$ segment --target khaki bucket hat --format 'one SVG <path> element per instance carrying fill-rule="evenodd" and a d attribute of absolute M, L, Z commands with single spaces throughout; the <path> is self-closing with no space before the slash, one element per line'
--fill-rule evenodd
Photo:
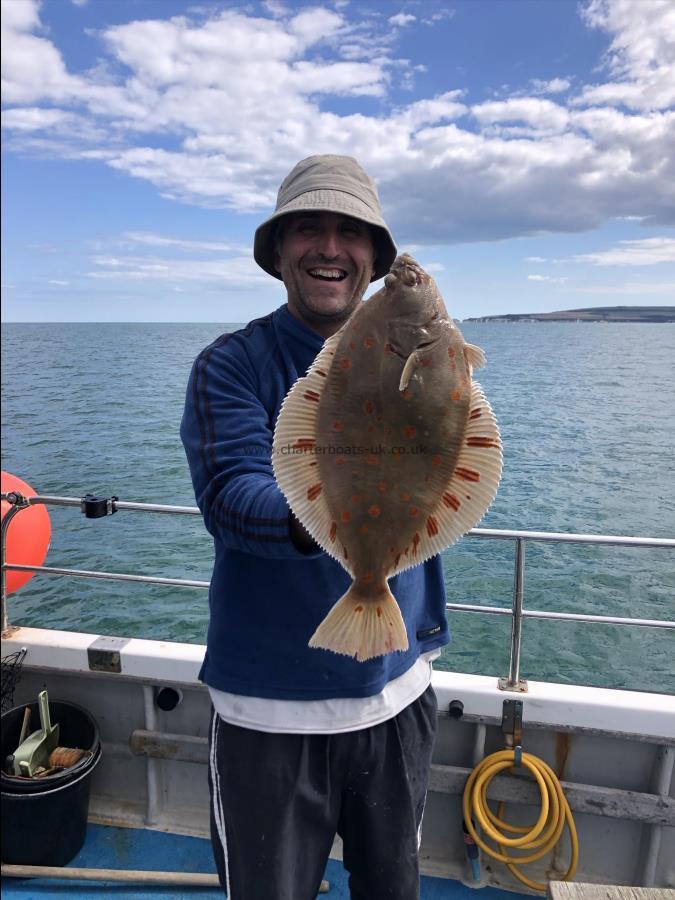
<path fill-rule="evenodd" d="M 315 155 L 300 161 L 283 181 L 279 190 L 274 214 L 258 227 L 255 233 L 254 246 L 254 259 L 265 271 L 276 278 L 281 278 L 274 264 L 274 252 L 275 227 L 280 218 L 293 212 L 313 211 L 332 212 L 350 216 L 372 225 L 376 254 L 373 280 L 383 277 L 389 270 L 396 256 L 396 245 L 382 217 L 379 197 L 375 184 L 353 157 L 333 155 Z"/>

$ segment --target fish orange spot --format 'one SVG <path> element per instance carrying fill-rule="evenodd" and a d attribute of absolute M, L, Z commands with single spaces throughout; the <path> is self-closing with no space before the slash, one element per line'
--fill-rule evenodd
<path fill-rule="evenodd" d="M 307 450 L 315 448 L 316 442 L 314 439 L 305 438 L 301 438 L 296 441 L 291 447 L 295 450 Z"/>
<path fill-rule="evenodd" d="M 451 370 L 452 372 L 456 372 L 457 370 L 457 364 L 454 362 L 452 362 L 451 365 Z"/>
<path fill-rule="evenodd" d="M 348 511 L 343 511 L 341 514 L 341 520 L 345 523 L 346 523 L 350 522 L 351 518 L 351 513 Z"/>
<path fill-rule="evenodd" d="M 349 345 L 350 349 L 355 349 L 356 347 L 356 343 L 355 341 L 351 341 Z"/>
<path fill-rule="evenodd" d="M 402 492 L 400 495 L 400 499 L 405 502 L 409 501 L 411 498 L 411 496 L 409 492 Z"/>
<path fill-rule="evenodd" d="M 336 537 L 337 531 L 337 524 L 334 520 L 331 525 L 329 536 L 331 542 L 334 542 Z"/>
<path fill-rule="evenodd" d="M 455 350 L 453 347 L 449 346 L 447 351 L 450 358 L 453 358 L 455 355 Z"/>
<path fill-rule="evenodd" d="M 487 448 L 499 446 L 498 442 L 492 437 L 485 437 L 478 436 L 467 438 L 467 446 Z"/>
<path fill-rule="evenodd" d="M 437 467 L 441 465 L 442 460 L 440 454 L 435 454 L 432 458 L 431 462 L 433 466 Z"/>
<path fill-rule="evenodd" d="M 310 487 L 307 491 L 307 499 L 311 501 L 315 500 L 320 494 L 322 490 L 322 486 L 319 482 Z"/>
<path fill-rule="evenodd" d="M 343 430 L 343 422 L 338 420 L 333 422 L 333 429 L 335 432 L 339 432 Z"/>
<path fill-rule="evenodd" d="M 442 411 L 442 415 L 446 417 L 449 413 L 449 409 L 446 407 L 444 407 Z"/>
<path fill-rule="evenodd" d="M 366 461 L 367 465 L 373 466 L 378 464 L 378 461 L 377 456 L 371 454 L 367 456 Z"/>
<path fill-rule="evenodd" d="M 369 533 L 369 529 L 368 525 L 365 524 L 360 526 L 359 531 L 362 534 L 367 534 Z"/>
<path fill-rule="evenodd" d="M 413 537 L 412 546 L 412 555 L 415 556 L 417 555 L 417 548 L 420 542 L 420 535 L 416 532 Z"/>
<path fill-rule="evenodd" d="M 444 504 L 448 507 L 453 509 L 454 511 L 458 511 L 461 505 L 461 502 L 455 495 L 448 492 L 445 492 L 442 496 L 442 500 Z"/>
<path fill-rule="evenodd" d="M 422 358 L 421 363 L 422 367 L 430 367 L 432 364 L 432 360 L 428 358 Z"/>
<path fill-rule="evenodd" d="M 411 425 L 408 425 L 403 428 L 404 433 L 407 438 L 414 438 L 417 432 L 415 427 Z"/>
<path fill-rule="evenodd" d="M 435 536 L 438 532 L 438 525 L 437 520 L 432 516 L 428 516 L 426 524 L 427 532 L 430 537 Z"/>
<path fill-rule="evenodd" d="M 367 429 L 368 431 L 369 432 L 373 432 L 374 428 L 372 425 L 369 425 Z"/>
<path fill-rule="evenodd" d="M 374 518 L 378 518 L 381 513 L 381 508 L 376 505 L 372 505 L 368 510 L 369 515 Z"/>
<path fill-rule="evenodd" d="M 354 607 L 354 612 L 357 613 L 359 613 L 363 611 L 363 606 L 361 605 Z"/>
<path fill-rule="evenodd" d="M 356 495 L 352 495 L 351 500 L 352 503 L 357 503 L 361 501 L 361 495 L 355 494 Z"/>
<path fill-rule="evenodd" d="M 451 400 L 455 402 L 457 402 L 461 399 L 462 395 L 462 391 L 460 390 L 456 390 L 452 392 L 451 396 Z"/>
<path fill-rule="evenodd" d="M 375 342 L 373 338 L 369 336 L 368 336 L 364 338 L 363 345 L 366 348 L 371 348 L 374 346 Z"/>
<path fill-rule="evenodd" d="M 351 368 L 352 366 L 351 360 L 347 358 L 343 358 L 340 362 L 340 366 L 343 370 L 347 370 Z"/>
<path fill-rule="evenodd" d="M 370 414 L 375 410 L 375 406 L 372 401 L 368 400 L 363 404 L 363 409 L 366 414 Z"/>
<path fill-rule="evenodd" d="M 416 506 L 410 506 L 408 512 L 410 517 L 412 517 L 413 518 L 418 516 L 419 510 Z"/>
<path fill-rule="evenodd" d="M 335 460 L 335 465 L 337 466 L 341 466 L 345 464 L 345 461 L 344 457 L 338 456 Z"/>
<path fill-rule="evenodd" d="M 310 401 L 315 402 L 319 402 L 320 398 L 320 394 L 315 391 L 308 390 L 303 394 L 304 398 Z"/>
<path fill-rule="evenodd" d="M 378 491 L 382 492 L 386 492 L 388 489 L 387 483 L 383 481 L 379 481 L 381 482 L 378 482 L 377 487 Z"/>
<path fill-rule="evenodd" d="M 411 390 L 407 389 L 403 392 L 402 397 L 404 400 L 408 400 L 412 398 L 413 394 Z"/>
<path fill-rule="evenodd" d="M 478 471 L 462 467 L 458 467 L 455 471 L 458 476 L 464 480 L 474 482 L 480 482 L 480 474 Z"/>
<path fill-rule="evenodd" d="M 369 583 L 373 581 L 374 577 L 373 571 L 369 571 L 363 575 L 361 580 L 365 583 Z"/>

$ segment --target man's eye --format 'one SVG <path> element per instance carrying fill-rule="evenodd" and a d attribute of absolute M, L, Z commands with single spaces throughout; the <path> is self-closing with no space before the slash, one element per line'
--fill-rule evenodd
<path fill-rule="evenodd" d="M 363 232 L 363 229 L 356 225 L 347 225 L 343 226 L 342 233 L 350 237 L 360 236 Z"/>
<path fill-rule="evenodd" d="M 316 230 L 316 224 L 309 222 L 301 223 L 297 226 L 297 231 L 303 234 L 314 233 Z"/>

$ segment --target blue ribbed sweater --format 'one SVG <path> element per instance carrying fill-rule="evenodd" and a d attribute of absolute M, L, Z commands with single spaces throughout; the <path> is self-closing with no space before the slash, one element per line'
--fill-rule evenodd
<path fill-rule="evenodd" d="M 272 475 L 271 452 L 274 427 L 283 399 L 297 378 L 304 375 L 324 343 L 321 337 L 291 315 L 285 305 L 270 315 L 252 322 L 243 330 L 221 336 L 197 357 L 190 376 L 181 431 L 198 504 L 215 545 L 215 562 L 209 595 L 210 615 L 206 655 L 199 677 L 213 688 L 249 696 L 299 700 L 370 696 L 380 692 L 387 682 L 404 673 L 420 655 L 449 641 L 445 610 L 445 597 L 440 557 L 391 578 L 390 586 L 402 610 L 410 646 L 406 653 L 393 653 L 364 662 L 307 646 L 308 640 L 328 611 L 346 590 L 351 580 L 342 567 L 322 550 L 303 554 L 292 543 L 289 530 L 289 508 Z"/>

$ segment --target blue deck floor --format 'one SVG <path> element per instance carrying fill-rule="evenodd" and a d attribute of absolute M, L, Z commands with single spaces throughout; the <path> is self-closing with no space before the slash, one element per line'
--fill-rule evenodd
<path fill-rule="evenodd" d="M 70 865 L 79 867 L 104 868 L 145 869 L 211 873 L 215 871 L 209 840 L 167 834 L 153 831 L 89 825 L 86 844 Z M 170 888 L 166 887 L 146 888 L 107 883 L 5 878 L 2 882 L 2 893 L 4 900 L 46 900 L 51 897 L 90 900 L 113 897 L 117 900 L 131 900 L 135 898 L 151 898 L 157 900 L 223 900 L 224 894 L 220 890 L 203 888 Z M 478 892 L 457 882 L 424 876 L 422 880 L 422 900 L 513 900 L 519 895 L 489 887 L 483 888 Z M 330 881 L 330 892 L 325 895 L 326 900 L 349 900 L 347 875 L 340 861 L 329 860 L 325 876 Z"/>

